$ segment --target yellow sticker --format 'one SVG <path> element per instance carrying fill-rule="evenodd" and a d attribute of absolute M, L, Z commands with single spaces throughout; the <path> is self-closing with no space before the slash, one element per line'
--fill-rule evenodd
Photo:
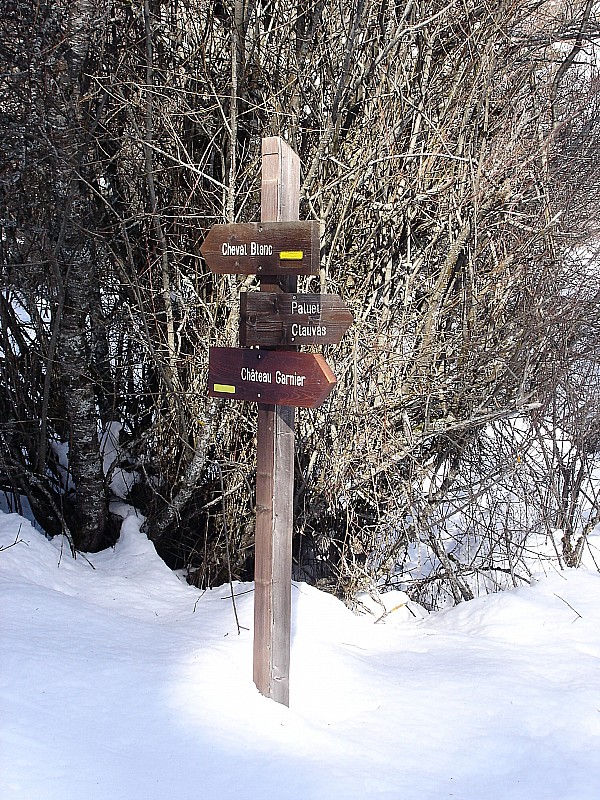
<path fill-rule="evenodd" d="M 303 251 L 281 251 L 279 255 L 280 260 L 303 260 Z"/>
<path fill-rule="evenodd" d="M 232 385 L 220 384 L 214 384 L 213 389 L 216 392 L 235 394 L 236 390 L 236 387 Z"/>

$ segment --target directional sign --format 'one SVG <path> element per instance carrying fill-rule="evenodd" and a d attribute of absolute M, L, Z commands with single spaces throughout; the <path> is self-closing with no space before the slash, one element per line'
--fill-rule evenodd
<path fill-rule="evenodd" d="M 337 344 L 353 321 L 353 316 L 340 297 L 333 294 L 294 294 L 259 292 L 245 292 L 240 295 L 240 330 L 239 337 L 241 346 L 252 346 L 273 347 L 289 345 L 314 345 Z"/>
<path fill-rule="evenodd" d="M 290 351 L 262 351 L 247 349 L 214 347 L 209 350 L 209 396 L 230 399 L 251 401 L 266 404 L 312 408 L 320 406 L 336 384 L 336 377 L 321 355 Z"/>
<path fill-rule="evenodd" d="M 200 250 L 211 272 L 226 274 L 291 275 L 309 275 L 318 274 L 320 257 L 320 223 L 312 221 L 302 222 L 272 222 L 214 225 L 210 230 Z"/>

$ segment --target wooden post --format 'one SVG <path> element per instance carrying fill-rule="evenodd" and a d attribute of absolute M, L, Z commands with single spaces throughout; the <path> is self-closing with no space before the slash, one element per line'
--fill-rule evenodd
<path fill-rule="evenodd" d="M 258 404 L 255 567 L 254 641 L 253 670 L 254 682 L 262 695 L 289 706 L 289 683 L 291 616 L 291 579 L 293 511 L 295 408 Z M 280 137 L 267 137 L 262 144 L 261 222 L 297 221 L 299 216 L 300 163 L 297 155 Z M 297 292 L 297 277 L 265 277 L 261 282 L 261 290 L 272 292 Z"/>

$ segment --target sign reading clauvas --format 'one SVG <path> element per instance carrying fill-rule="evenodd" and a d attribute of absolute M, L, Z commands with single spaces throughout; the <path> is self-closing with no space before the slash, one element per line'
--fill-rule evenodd
<path fill-rule="evenodd" d="M 290 329 L 292 338 L 303 337 L 313 337 L 322 338 L 327 336 L 327 327 L 323 324 L 317 324 L 297 322 L 291 322 Z M 293 297 L 290 304 L 291 316 L 299 315 L 315 316 L 321 317 L 321 305 L 320 300 L 314 300 L 306 303 Z"/>
<path fill-rule="evenodd" d="M 319 345 L 338 343 L 352 321 L 352 315 L 339 296 L 335 295 L 321 294 L 247 292 L 241 294 L 240 305 L 240 343 L 244 346 L 265 346 L 300 345 L 304 344 Z"/>

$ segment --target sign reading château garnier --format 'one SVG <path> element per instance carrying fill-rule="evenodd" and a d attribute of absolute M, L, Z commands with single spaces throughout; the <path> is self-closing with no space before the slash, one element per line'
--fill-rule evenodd
<path fill-rule="evenodd" d="M 314 345 L 337 344 L 353 321 L 353 316 L 340 297 L 333 294 L 294 294 L 259 292 L 247 292 L 240 295 L 240 326 L 239 337 L 241 346 L 252 346 L 273 347 L 291 345 Z"/>
<path fill-rule="evenodd" d="M 320 223 L 313 221 L 301 222 L 271 222 L 216 225 L 212 226 L 200 249 L 209 268 L 213 273 L 228 274 L 291 275 L 309 275 L 318 274 L 320 258 Z"/>
<path fill-rule="evenodd" d="M 290 351 L 261 351 L 237 348 L 213 347 L 209 351 L 209 368 L 208 387 L 210 396 L 278 405 L 312 408 L 317 407 L 325 400 L 335 385 L 337 379 L 321 355 Z"/>

